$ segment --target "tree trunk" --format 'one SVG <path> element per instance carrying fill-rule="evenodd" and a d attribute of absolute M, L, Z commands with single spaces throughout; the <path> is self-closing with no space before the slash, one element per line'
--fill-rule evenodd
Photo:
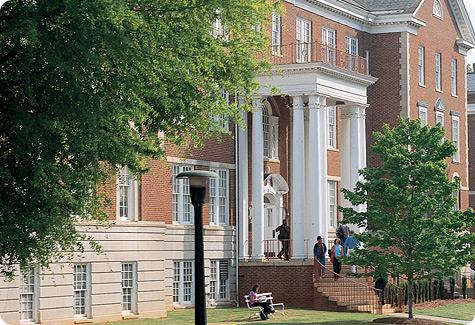
<path fill-rule="evenodd" d="M 413 306 L 414 300 L 413 279 L 413 275 L 411 274 L 412 275 L 408 275 L 408 309 L 409 319 L 413 319 Z"/>

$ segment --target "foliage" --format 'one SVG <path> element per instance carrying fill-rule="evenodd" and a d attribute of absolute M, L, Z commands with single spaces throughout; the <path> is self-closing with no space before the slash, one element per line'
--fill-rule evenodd
<path fill-rule="evenodd" d="M 444 139 L 444 130 L 439 127 L 421 126 L 419 120 L 400 120 L 395 129 L 385 125 L 383 132 L 374 133 L 374 143 L 372 150 L 379 155 L 382 164 L 377 167 L 369 167 L 359 171 L 365 181 L 358 182 L 353 192 L 343 189 L 345 197 L 355 206 L 367 204 L 367 212 L 359 212 L 350 208 L 341 208 L 344 214 L 344 222 L 368 228 L 366 232 L 356 236 L 364 245 L 364 249 L 358 250 L 349 258 L 349 263 L 376 268 L 382 268 L 395 275 L 403 275 L 408 281 L 408 302 L 410 315 L 412 319 L 413 290 L 414 280 L 435 276 L 451 275 L 455 270 L 474 258 L 474 250 L 467 244 L 475 242 L 474 234 L 470 233 L 470 229 L 475 225 L 474 213 L 470 210 L 458 212 L 454 209 L 459 180 L 450 181 L 446 173 L 446 159 L 452 156 L 456 150 L 453 144 Z"/>
<path fill-rule="evenodd" d="M 103 209 L 106 200 L 97 193 L 98 185 L 108 177 L 114 177 L 119 166 L 128 165 L 136 174 L 146 170 L 147 159 L 163 157 L 163 134 L 170 143 L 185 144 L 191 140 L 195 145 L 223 131 L 213 116 L 238 117 L 239 111 L 235 104 L 228 106 L 222 95 L 223 87 L 229 94 L 250 92 L 256 87 L 255 76 L 265 65 L 255 59 L 255 54 L 267 46 L 266 28 L 258 29 L 253 26 L 266 25 L 274 5 L 270 0 L 154 0 L 127 1 L 123 0 L 12 0 L 3 5 L 0 18 L 0 272 L 11 277 L 14 264 L 26 265 L 30 263 L 45 265 L 61 252 L 81 249 L 81 241 L 85 239 L 74 227 L 75 216 L 96 222 L 105 220 Z M 223 28 L 212 29 L 214 22 L 220 22 Z"/>

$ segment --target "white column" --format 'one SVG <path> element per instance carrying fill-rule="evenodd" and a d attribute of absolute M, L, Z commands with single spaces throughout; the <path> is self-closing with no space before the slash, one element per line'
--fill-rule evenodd
<path fill-rule="evenodd" d="M 242 116 L 244 123 L 238 127 L 238 159 L 239 191 L 238 195 L 239 203 L 239 245 L 238 250 L 240 259 L 248 258 L 248 249 L 249 245 L 248 238 L 248 210 L 249 206 L 248 201 L 248 143 L 247 120 L 247 111 L 242 111 Z M 239 95 L 239 106 L 242 107 L 245 105 L 245 97 Z"/>
<path fill-rule="evenodd" d="M 350 115 L 346 108 L 342 108 L 341 119 L 341 142 L 340 146 L 341 158 L 341 188 L 347 189 L 351 188 L 350 183 L 350 174 L 351 166 L 350 149 L 351 143 L 350 124 L 351 126 Z M 340 195 L 340 205 L 344 207 L 349 207 L 351 204 L 345 199 L 342 192 Z"/>
<path fill-rule="evenodd" d="M 320 208 L 321 222 L 322 236 L 327 242 L 328 240 L 329 217 L 328 212 L 328 164 L 327 160 L 328 138 L 328 118 L 326 102 L 325 99 L 320 106 L 319 111 L 321 116 L 320 119 L 320 131 L 319 136 L 321 144 L 321 150 L 319 153 L 321 164 L 321 168 L 322 172 L 319 184 L 320 184 L 321 188 L 321 204 Z"/>
<path fill-rule="evenodd" d="M 319 111 L 321 106 L 325 102 L 325 98 L 317 95 L 310 95 L 308 103 L 309 110 L 308 115 L 308 129 L 307 160 L 308 158 L 306 173 L 306 199 L 307 203 L 306 218 L 309 219 L 306 238 L 309 238 L 309 246 L 312 247 L 315 240 L 318 235 L 323 236 L 322 227 L 323 227 L 322 220 L 323 216 L 321 214 L 320 208 L 322 204 L 322 196 L 320 183 L 323 172 L 323 164 L 321 158 L 322 145 L 320 139 L 321 127 L 321 115 Z"/>
<path fill-rule="evenodd" d="M 303 95 L 292 96 L 293 102 L 292 152 L 291 181 L 291 205 L 292 211 L 291 215 L 292 223 L 291 230 L 292 232 L 293 258 L 301 258 L 305 257 L 304 246 L 304 233 L 305 191 L 305 182 L 304 127 L 304 110 Z"/>
<path fill-rule="evenodd" d="M 264 223 L 264 213 L 263 190 L 264 170 L 263 162 L 264 158 L 263 149 L 263 136 L 262 113 L 263 104 L 261 96 L 254 96 L 253 99 L 252 126 L 252 257 L 258 259 L 263 257 Z"/>
<path fill-rule="evenodd" d="M 360 106 L 356 105 L 344 109 L 342 114 L 343 124 L 343 137 L 344 135 L 342 151 L 344 152 L 342 159 L 342 186 L 352 191 L 354 188 L 357 182 L 363 180 L 358 171 L 366 167 L 366 145 L 365 122 L 365 106 Z M 366 210 L 366 205 L 360 205 L 352 207 L 357 211 L 362 212 Z M 343 202 L 345 206 L 349 207 L 352 204 L 345 200 Z M 352 229 L 357 230 L 356 225 Z"/>

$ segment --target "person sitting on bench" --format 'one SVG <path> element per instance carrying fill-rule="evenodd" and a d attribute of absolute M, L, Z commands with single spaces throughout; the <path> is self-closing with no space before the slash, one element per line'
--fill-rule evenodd
<path fill-rule="evenodd" d="M 249 295 L 251 306 L 259 306 L 263 308 L 264 309 L 260 312 L 260 316 L 262 320 L 265 320 L 269 318 L 269 314 L 275 311 L 271 308 L 270 301 L 266 300 L 260 300 L 259 296 L 260 286 L 257 284 L 253 286 L 253 287 L 249 294 Z"/>

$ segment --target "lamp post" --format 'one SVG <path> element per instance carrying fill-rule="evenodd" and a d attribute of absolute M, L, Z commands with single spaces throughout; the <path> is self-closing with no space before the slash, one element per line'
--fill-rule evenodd
<path fill-rule="evenodd" d="M 194 208 L 194 216 L 195 236 L 194 240 L 195 252 L 195 263 L 194 267 L 195 279 L 195 324 L 199 325 L 203 325 L 207 324 L 206 317 L 205 285 L 204 278 L 204 253 L 203 230 L 203 224 L 202 209 L 205 201 L 206 189 L 206 185 L 208 178 L 215 178 L 219 177 L 216 173 L 208 171 L 188 171 L 177 174 L 176 178 L 179 179 L 188 178 L 189 180 L 191 201 Z"/>

